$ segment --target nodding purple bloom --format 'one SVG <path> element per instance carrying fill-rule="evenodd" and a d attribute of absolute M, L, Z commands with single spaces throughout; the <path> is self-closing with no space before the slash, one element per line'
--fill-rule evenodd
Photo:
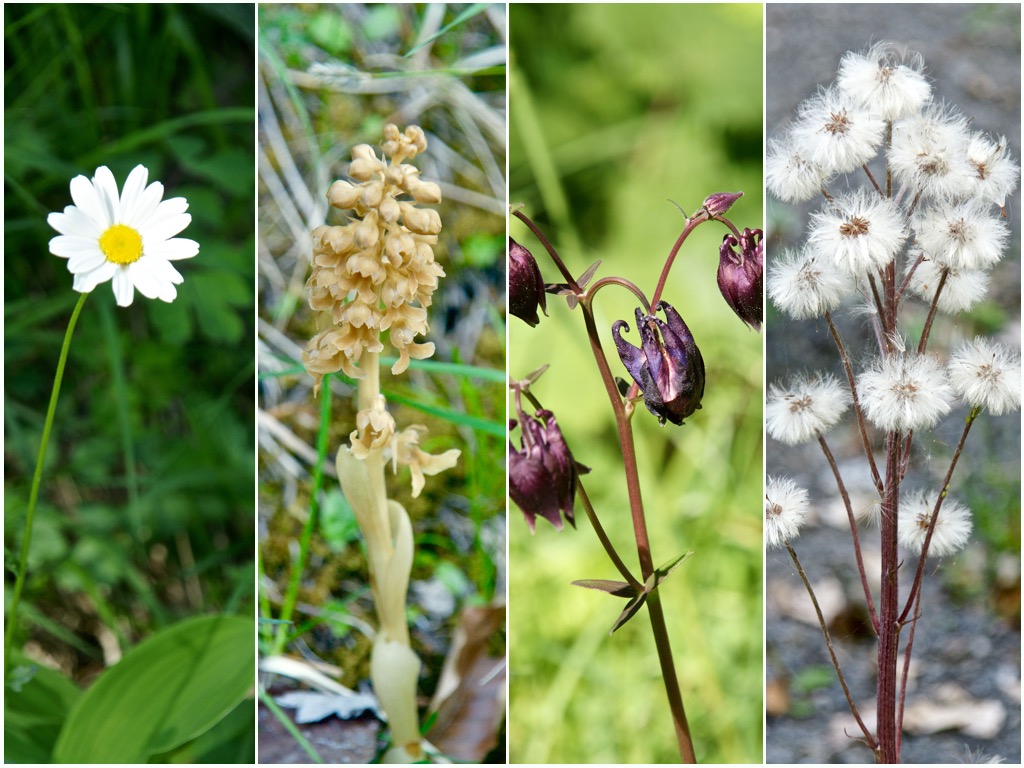
<path fill-rule="evenodd" d="M 570 524 L 575 527 L 573 510 L 577 479 L 577 466 L 552 413 L 542 409 L 533 418 L 520 412 L 522 436 L 522 451 L 517 451 L 510 444 L 509 479 L 510 497 L 522 510 L 532 533 L 538 515 L 548 520 L 559 531 L 563 526 L 561 512 Z M 513 429 L 516 423 L 513 419 L 509 424 Z"/>
<path fill-rule="evenodd" d="M 705 371 L 702 357 L 688 328 L 674 308 L 662 300 L 655 309 L 664 311 L 666 321 L 662 321 L 653 314 L 644 316 L 639 307 L 635 312 L 641 343 L 641 347 L 635 347 L 620 336 L 620 329 L 630 330 L 628 324 L 620 319 L 612 325 L 613 338 L 620 358 L 643 394 L 646 406 L 664 424 L 667 419 L 678 426 L 699 408 L 705 385 Z"/>
<path fill-rule="evenodd" d="M 544 284 L 538 265 L 529 250 L 517 243 L 510 236 L 508 253 L 509 261 L 509 312 L 532 326 L 536 326 L 539 322 L 538 307 L 546 313 Z"/>
<path fill-rule="evenodd" d="M 763 243 L 761 230 L 744 229 L 738 241 L 733 234 L 726 235 L 720 248 L 720 261 L 717 277 L 717 281 L 723 297 L 739 318 L 756 330 L 760 330 L 763 314 Z M 741 246 L 738 254 L 734 249 L 737 245 Z"/>

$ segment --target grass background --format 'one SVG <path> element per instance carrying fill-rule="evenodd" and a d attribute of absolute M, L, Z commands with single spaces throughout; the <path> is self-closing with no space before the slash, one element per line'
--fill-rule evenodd
<path fill-rule="evenodd" d="M 761 227 L 761 6 L 571 5 L 511 7 L 510 200 L 541 226 L 576 275 L 601 258 L 600 275 L 624 275 L 649 293 L 684 221 L 668 197 L 691 213 L 713 191 L 745 191 L 728 216 L 740 227 Z M 715 282 L 722 226 L 701 226 L 682 249 L 665 294 L 690 326 L 707 365 L 707 386 L 702 408 L 682 428 L 663 427 L 640 405 L 633 420 L 655 564 L 692 549 L 696 552 L 661 589 L 697 757 L 702 762 L 760 762 L 762 710 L 761 551 L 761 336 L 747 329 L 724 304 Z M 647 616 L 640 615 L 609 639 L 607 631 L 623 605 L 609 597 L 569 585 L 573 579 L 616 577 L 581 510 L 579 529 L 557 532 L 541 521 L 533 537 L 517 512 L 510 523 L 510 754 L 513 762 L 670 762 L 679 759 Z M 580 315 L 568 312 L 563 300 L 549 297 L 549 316 L 534 330 L 514 319 L 510 327 L 510 375 L 520 377 L 548 362 L 552 366 L 533 391 L 555 413 L 577 459 L 594 470 L 584 480 L 601 518 L 628 565 L 635 567 L 636 555 L 612 414 L 592 360 Z M 604 290 L 595 306 L 606 350 L 614 354 L 609 328 L 622 317 L 633 326 L 633 299 L 622 291 Z M 547 256 L 524 227 L 514 220 L 511 235 L 533 251 L 548 282 L 559 279 Z M 627 375 L 616 358 L 612 370 Z"/>
<path fill-rule="evenodd" d="M 71 204 L 70 178 L 108 164 L 120 184 L 138 162 L 174 196 L 187 197 L 193 222 L 183 235 L 201 243 L 199 256 L 181 264 L 185 280 L 173 305 L 137 298 L 129 309 L 116 308 L 109 285 L 99 285 L 87 302 L 73 340 L 42 485 L 17 642 L 27 655 L 83 685 L 139 640 L 183 617 L 210 612 L 253 614 L 253 387 L 252 213 L 254 12 L 251 6 L 146 6 L 5 5 L 4 457 L 5 596 L 9 597 L 37 448 L 62 337 L 77 297 L 64 260 L 49 255 L 47 214 Z M 252 715 L 230 720 L 236 736 L 253 732 Z M 251 749 L 240 754 L 208 753 L 222 760 L 251 759 Z"/>

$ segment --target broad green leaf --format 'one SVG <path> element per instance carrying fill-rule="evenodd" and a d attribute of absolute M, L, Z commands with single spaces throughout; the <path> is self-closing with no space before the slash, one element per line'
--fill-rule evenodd
<path fill-rule="evenodd" d="M 170 750 L 209 730 L 240 702 L 255 680 L 254 625 L 250 619 L 220 615 L 191 618 L 160 632 L 128 652 L 119 663 L 105 672 L 80 698 L 71 711 L 55 747 L 54 761 L 64 763 L 143 763 L 154 754 Z"/>
<path fill-rule="evenodd" d="M 27 663 L 18 662 L 11 672 L 10 678 L 16 678 L 23 667 L 27 669 L 30 678 L 17 689 L 9 687 L 5 690 L 4 705 L 4 737 L 5 763 L 50 763 L 54 743 L 68 713 L 80 693 L 76 686 L 59 673 L 53 670 L 36 666 L 27 667 Z"/>

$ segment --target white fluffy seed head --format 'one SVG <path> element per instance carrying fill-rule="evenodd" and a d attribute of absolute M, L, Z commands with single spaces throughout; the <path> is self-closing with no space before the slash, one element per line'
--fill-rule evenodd
<path fill-rule="evenodd" d="M 821 89 L 817 94 L 800 105 L 798 120 L 792 131 L 792 140 L 811 161 L 821 167 L 827 175 L 850 172 L 868 162 L 876 153 L 882 141 L 885 130 L 885 121 L 875 113 L 856 105 L 835 87 Z"/>
<path fill-rule="evenodd" d="M 827 181 L 828 175 L 820 165 L 812 161 L 804 150 L 796 146 L 790 135 L 783 139 L 769 140 L 764 170 L 767 188 L 775 197 L 785 202 L 800 202 L 808 200 L 819 194 Z"/>
<path fill-rule="evenodd" d="M 970 510 L 947 495 L 942 503 L 928 549 L 928 555 L 942 557 L 961 551 L 969 539 L 972 528 Z M 898 531 L 898 538 L 901 545 L 917 554 L 921 554 L 931 521 L 936 499 L 936 492 L 919 490 L 904 495 L 900 500 Z"/>
<path fill-rule="evenodd" d="M 884 267 L 893 259 L 902 247 L 907 237 L 906 221 L 902 210 L 892 201 L 861 189 L 851 194 L 837 197 L 820 211 L 812 215 L 809 229 L 808 249 L 821 258 L 829 261 L 846 274 L 856 278 Z"/>
<path fill-rule="evenodd" d="M 1009 240 L 1009 230 L 997 211 L 984 199 L 975 198 L 958 202 L 941 201 L 925 207 L 914 216 L 912 227 L 916 235 L 917 244 L 937 263 L 959 269 L 975 270 L 990 267 L 1001 258 Z"/>
<path fill-rule="evenodd" d="M 903 431 L 932 427 L 951 409 L 953 394 L 944 370 L 932 356 L 926 355 L 896 353 L 880 359 L 858 378 L 858 387 L 861 404 L 865 415 L 875 426 L 886 432 Z"/>
<path fill-rule="evenodd" d="M 765 410 L 765 420 L 768 433 L 776 440 L 791 445 L 807 442 L 827 433 L 839 420 L 851 402 L 850 393 L 832 375 L 795 378 L 785 385 L 775 384 L 770 385 Z"/>
<path fill-rule="evenodd" d="M 785 543 L 798 536 L 808 508 L 808 492 L 790 479 L 769 477 L 767 483 L 764 507 L 765 516 L 764 529 L 764 544 L 767 549 L 781 548 Z"/>
<path fill-rule="evenodd" d="M 778 308 L 795 319 L 816 317 L 837 308 L 853 288 L 852 281 L 830 263 L 804 251 L 784 250 L 781 255 L 771 260 L 769 264 L 766 288 L 769 296 Z"/>
<path fill-rule="evenodd" d="M 960 114 L 941 105 L 933 105 L 921 113 L 910 116 L 894 124 L 892 142 L 889 154 L 889 163 L 895 180 L 927 198 L 954 198 L 962 196 L 974 183 L 976 172 L 969 162 L 967 152 L 969 141 L 968 121 Z"/>
<path fill-rule="evenodd" d="M 919 53 L 909 54 L 884 41 L 873 46 L 865 52 L 848 52 L 842 58 L 837 79 L 838 88 L 854 102 L 877 112 L 883 120 L 897 120 L 919 111 L 931 97 L 931 87 L 923 73 L 923 61 Z"/>
<path fill-rule="evenodd" d="M 997 141 L 993 141 L 985 134 L 977 132 L 971 135 L 968 145 L 967 158 L 974 171 L 972 194 L 1002 208 L 1005 204 L 1005 197 L 1016 189 L 1020 171 L 1017 163 L 1009 153 L 1006 137 L 1002 137 Z"/>
<path fill-rule="evenodd" d="M 956 314 L 968 311 L 983 298 L 987 291 L 989 282 L 989 274 L 983 270 L 956 269 L 942 266 L 933 260 L 925 258 L 916 268 L 911 276 L 908 286 L 910 291 L 929 304 L 933 301 L 944 270 L 948 272 L 937 302 L 938 311 L 948 314 Z M 908 267 L 912 266 L 923 252 L 917 249 L 910 251 Z"/>
<path fill-rule="evenodd" d="M 1015 352 L 1000 344 L 981 337 L 977 337 L 957 348 L 947 363 L 947 369 L 953 389 L 972 407 L 981 407 L 995 415 L 1019 410 L 1021 401 L 1021 364 L 1019 351 Z"/>

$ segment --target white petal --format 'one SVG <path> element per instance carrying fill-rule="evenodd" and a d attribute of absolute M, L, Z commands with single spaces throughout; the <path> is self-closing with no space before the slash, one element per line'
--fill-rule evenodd
<path fill-rule="evenodd" d="M 113 275 L 112 286 L 116 301 L 119 306 L 126 307 L 131 305 L 134 295 L 134 286 L 128 269 L 123 268 L 117 268 Z"/>
<path fill-rule="evenodd" d="M 131 222 L 137 214 L 140 199 L 145 190 L 148 177 L 148 169 L 142 165 L 138 165 L 130 173 L 125 183 L 121 196 L 117 221 L 122 223 Z"/>
<path fill-rule="evenodd" d="M 156 298 L 162 291 L 163 283 L 157 271 L 150 268 L 150 259 L 141 259 L 128 265 L 126 269 L 127 274 L 135 288 L 146 298 Z"/>
<path fill-rule="evenodd" d="M 97 252 L 101 253 L 98 246 L 98 242 L 94 239 L 65 235 L 60 235 L 50 239 L 49 248 L 51 253 L 60 257 L 67 258 L 81 255 L 85 253 Z"/>
<path fill-rule="evenodd" d="M 164 281 L 173 284 L 181 284 L 184 278 L 181 275 L 169 262 L 162 258 L 150 256 L 147 256 L 146 259 L 151 269 Z"/>
<path fill-rule="evenodd" d="M 83 211 L 85 215 L 95 221 L 100 229 L 106 229 L 112 221 L 104 215 L 104 209 L 93 183 L 84 174 L 71 179 L 70 186 L 71 195 L 76 207 Z"/>
<path fill-rule="evenodd" d="M 158 209 L 164 190 L 162 183 L 154 182 L 147 187 L 140 197 L 131 219 L 127 219 L 123 222 L 139 230 L 143 229 Z"/>
<path fill-rule="evenodd" d="M 110 262 L 106 262 L 98 268 L 90 272 L 86 272 L 75 274 L 74 281 L 74 290 L 81 292 L 90 292 L 98 285 L 111 279 L 117 270 L 117 266 Z"/>
<path fill-rule="evenodd" d="M 104 218 L 101 222 L 104 229 L 111 224 L 116 223 L 119 210 L 119 195 L 116 181 L 111 171 L 106 166 L 102 166 L 97 169 L 93 183 Z"/>
<path fill-rule="evenodd" d="M 186 238 L 172 238 L 172 239 L 145 246 L 147 255 L 156 256 L 169 261 L 191 258 L 199 253 L 199 243 Z"/>
<path fill-rule="evenodd" d="M 153 208 L 144 219 L 139 219 L 138 226 L 141 228 L 147 228 L 160 225 L 161 221 L 165 218 L 182 214 L 187 210 L 188 206 L 186 199 L 178 197 L 163 201 Z"/>
<path fill-rule="evenodd" d="M 98 239 L 102 231 L 97 223 L 83 211 L 75 206 L 66 206 L 63 213 L 49 213 L 47 220 L 48 224 L 63 235 L 87 237 Z"/>
<path fill-rule="evenodd" d="M 97 247 L 72 255 L 68 263 L 68 268 L 70 272 L 75 273 L 89 272 L 98 268 L 108 261 L 105 256 Z"/>
<path fill-rule="evenodd" d="M 154 242 L 170 239 L 185 229 L 191 221 L 191 215 L 183 213 L 169 216 L 154 217 L 144 228 L 144 237 L 147 242 Z"/>

